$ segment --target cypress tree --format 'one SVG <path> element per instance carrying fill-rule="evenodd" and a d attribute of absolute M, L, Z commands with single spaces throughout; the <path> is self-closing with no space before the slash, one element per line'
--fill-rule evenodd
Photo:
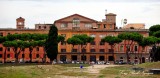
<path fill-rule="evenodd" d="M 49 32 L 48 37 L 45 44 L 45 48 L 47 55 L 51 62 L 55 59 L 57 58 L 58 50 L 58 43 L 57 39 L 58 35 L 58 30 L 56 26 L 54 25 L 53 24 L 50 28 Z"/>

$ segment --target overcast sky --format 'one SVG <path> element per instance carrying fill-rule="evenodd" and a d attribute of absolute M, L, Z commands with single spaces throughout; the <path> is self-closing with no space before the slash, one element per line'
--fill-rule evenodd
<path fill-rule="evenodd" d="M 73 14 L 77 13 L 84 16 L 91 18 L 95 20 L 100 21 L 105 18 L 105 10 L 107 9 L 108 14 L 109 13 L 113 13 L 117 14 L 117 25 L 118 27 L 122 27 L 121 22 L 121 20 L 126 18 L 128 21 L 128 23 L 145 23 L 146 27 L 147 28 L 148 28 L 153 25 L 158 24 L 160 24 L 160 0 L 0 0 L 0 28 L 16 28 L 16 18 L 21 17 L 25 18 L 26 22 L 26 27 L 33 28 L 34 28 L 34 25 L 40 23 L 51 23 L 51 24 L 56 20 Z"/>

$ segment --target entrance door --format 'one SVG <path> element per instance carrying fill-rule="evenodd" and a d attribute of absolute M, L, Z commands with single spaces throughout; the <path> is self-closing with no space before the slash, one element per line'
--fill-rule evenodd
<path fill-rule="evenodd" d="M 113 56 L 109 56 L 108 59 L 108 61 L 114 61 L 114 57 Z"/>
<path fill-rule="evenodd" d="M 90 56 L 90 62 L 94 61 L 95 63 L 96 61 L 96 57 L 97 56 L 94 55 Z"/>
<path fill-rule="evenodd" d="M 66 61 L 66 55 L 60 55 L 60 61 L 64 61 L 62 62 Z"/>
<path fill-rule="evenodd" d="M 99 56 L 99 61 L 104 61 L 104 56 Z"/>
<path fill-rule="evenodd" d="M 145 63 L 145 57 L 142 57 L 142 63 Z"/>
<path fill-rule="evenodd" d="M 72 61 L 77 61 L 77 55 L 72 55 L 71 57 Z"/>

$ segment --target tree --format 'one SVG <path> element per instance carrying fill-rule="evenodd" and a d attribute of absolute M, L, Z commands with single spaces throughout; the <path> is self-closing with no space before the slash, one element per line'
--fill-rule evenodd
<path fill-rule="evenodd" d="M 20 53 L 22 50 L 23 49 L 28 46 L 29 46 L 27 43 L 27 42 L 19 40 L 20 41 L 13 40 L 15 41 L 6 41 L 2 44 L 6 47 L 8 47 L 12 48 L 15 54 L 15 58 L 16 58 L 15 62 L 18 63 L 18 57 Z"/>
<path fill-rule="evenodd" d="M 51 62 L 55 59 L 57 59 L 58 49 L 58 38 L 57 40 L 58 34 L 58 30 L 56 26 L 54 25 L 53 24 L 50 28 L 49 32 L 48 37 L 45 44 L 45 49 L 48 57 L 48 59 L 49 57 Z"/>
<path fill-rule="evenodd" d="M 38 41 L 38 42 L 37 46 L 42 47 L 43 47 L 43 50 L 44 52 L 42 60 L 44 64 L 46 61 L 46 51 L 48 50 L 45 50 L 45 43 L 48 36 L 45 36 L 44 39 Z M 63 36 L 59 35 L 58 36 L 57 40 L 59 44 L 59 42 L 64 42 L 65 38 Z M 46 35 L 46 34 L 45 33 L 45 35 Z"/>
<path fill-rule="evenodd" d="M 157 41 L 158 40 L 154 37 L 145 37 L 140 41 L 138 41 L 139 46 L 141 46 L 142 47 L 142 51 L 141 53 L 140 53 L 139 52 L 139 50 L 138 52 L 139 54 L 138 53 L 138 57 L 139 55 L 140 54 L 141 54 L 141 58 L 140 56 L 139 59 L 141 64 L 142 62 L 142 53 L 143 52 L 144 52 L 145 47 L 151 45 L 155 44 Z M 140 48 L 141 47 L 139 47 L 139 48 Z"/>
<path fill-rule="evenodd" d="M 1 43 L 4 47 L 3 43 L 7 40 L 7 37 L 4 37 L 0 36 L 0 45 Z M 6 47 L 3 55 L 4 57 L 4 63 L 6 60 Z"/>
<path fill-rule="evenodd" d="M 149 28 L 149 35 L 152 36 L 157 37 L 155 38 L 154 38 L 151 40 L 157 42 L 153 44 L 152 47 L 151 51 L 150 52 L 151 61 L 156 61 L 160 60 L 160 59 L 156 57 L 160 57 L 160 51 L 159 53 L 160 48 L 159 50 L 160 36 L 160 25 L 158 24 L 156 25 L 154 25 Z"/>
<path fill-rule="evenodd" d="M 76 45 L 80 45 L 80 48 L 82 48 L 78 51 L 83 54 L 82 59 L 84 63 L 84 52 L 81 51 L 84 50 L 86 47 L 88 42 L 89 43 L 94 41 L 94 38 L 86 35 L 87 34 L 81 34 L 79 35 L 74 35 L 73 37 L 69 38 L 68 38 L 67 42 L 68 44 L 72 44 L 73 45 L 72 49 L 73 51 L 73 47 Z"/>
<path fill-rule="evenodd" d="M 130 51 L 130 47 L 131 47 L 131 51 L 133 51 L 133 46 L 132 46 L 134 42 L 137 42 L 142 40 L 143 36 L 140 34 L 136 32 L 128 33 L 128 32 L 125 32 L 118 35 L 118 38 L 122 39 L 122 40 L 124 40 L 124 44 L 126 49 L 127 63 L 129 63 L 129 51 Z M 131 46 L 132 46 L 132 47 Z M 136 53 L 135 53 L 136 54 Z"/>
<path fill-rule="evenodd" d="M 111 49 L 113 56 L 113 61 L 115 61 L 114 56 L 114 46 L 118 43 L 122 42 L 123 41 L 119 38 L 114 36 L 107 36 L 101 39 L 102 42 L 106 42 L 109 43 L 110 47 L 111 45 Z"/>
<path fill-rule="evenodd" d="M 57 42 L 58 40 L 58 44 L 60 42 L 64 42 L 65 40 L 64 36 L 58 35 Z"/>
<path fill-rule="evenodd" d="M 154 33 L 160 30 L 160 25 L 158 24 L 156 25 L 154 25 L 149 28 L 149 35 L 152 36 L 153 36 Z"/>

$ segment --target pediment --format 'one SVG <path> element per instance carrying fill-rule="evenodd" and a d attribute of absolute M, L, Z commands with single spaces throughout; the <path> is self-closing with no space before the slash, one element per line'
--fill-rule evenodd
<path fill-rule="evenodd" d="M 68 16 L 55 21 L 56 22 L 72 22 L 73 20 L 73 19 L 77 18 L 81 21 L 86 22 L 97 22 L 97 21 L 87 17 L 77 14 L 73 14 L 73 15 Z"/>

